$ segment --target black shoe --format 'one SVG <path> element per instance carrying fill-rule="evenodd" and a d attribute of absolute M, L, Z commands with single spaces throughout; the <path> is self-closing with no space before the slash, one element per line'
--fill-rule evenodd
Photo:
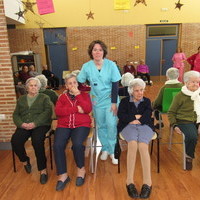
<path fill-rule="evenodd" d="M 57 180 L 56 191 L 60 191 L 64 189 L 66 185 L 66 184 L 70 182 L 70 177 L 68 176 L 66 180 L 63 182 L 59 180 L 58 182 Z"/>
<path fill-rule="evenodd" d="M 42 184 L 46 184 L 48 180 L 48 175 L 43 173 L 43 174 L 40 175 L 40 183 Z"/>
<path fill-rule="evenodd" d="M 132 184 L 126 185 L 127 191 L 130 197 L 133 198 L 138 198 L 139 196 L 136 188 L 134 184 L 130 183 Z"/>
<path fill-rule="evenodd" d="M 76 186 L 82 186 L 84 184 L 86 175 L 85 174 L 84 178 L 80 177 L 77 177 L 76 180 Z"/>
<path fill-rule="evenodd" d="M 186 158 L 186 170 L 190 171 L 190 169 L 191 171 L 193 166 L 192 163 L 192 158 Z"/>
<path fill-rule="evenodd" d="M 30 162 L 29 158 L 26 165 L 24 165 L 25 170 L 29 175 L 31 173 L 32 167 L 30 163 Z"/>
<path fill-rule="evenodd" d="M 140 198 L 145 198 L 143 199 L 149 198 L 150 194 L 151 194 L 152 186 L 148 186 L 147 184 L 143 184 L 142 187 L 140 195 Z"/>
<path fill-rule="evenodd" d="M 159 123 L 157 123 L 154 127 L 157 129 L 159 129 L 160 127 Z M 164 126 L 163 122 L 162 124 L 161 122 L 161 128 L 163 128 Z"/>

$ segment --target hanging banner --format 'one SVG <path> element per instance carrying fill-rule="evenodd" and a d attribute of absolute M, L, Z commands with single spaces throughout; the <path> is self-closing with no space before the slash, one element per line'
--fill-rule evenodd
<path fill-rule="evenodd" d="M 114 9 L 119 10 L 129 10 L 130 8 L 130 0 L 114 0 Z"/>
<path fill-rule="evenodd" d="M 37 5 L 39 14 L 41 15 L 46 14 L 52 13 L 56 12 L 54 10 L 53 0 L 37 0 Z"/>

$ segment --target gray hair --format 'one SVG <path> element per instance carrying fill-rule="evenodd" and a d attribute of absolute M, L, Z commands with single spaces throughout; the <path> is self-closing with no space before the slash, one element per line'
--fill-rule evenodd
<path fill-rule="evenodd" d="M 41 84 L 39 79 L 35 77 L 30 77 L 32 78 L 27 79 L 25 85 L 26 85 L 26 89 L 27 89 L 30 83 L 30 81 L 35 80 L 39 90 L 41 88 Z"/>
<path fill-rule="evenodd" d="M 41 89 L 46 89 L 48 80 L 47 79 L 42 73 L 41 75 L 37 75 L 36 78 L 38 78 L 41 84 Z"/>
<path fill-rule="evenodd" d="M 128 73 L 123 74 L 121 79 L 121 83 L 123 87 L 129 86 L 130 80 L 131 82 L 134 78 L 134 77 L 130 72 L 126 72 Z"/>
<path fill-rule="evenodd" d="M 187 83 L 190 79 L 191 77 L 195 77 L 200 78 L 200 73 L 196 71 L 192 70 L 184 73 L 184 79 L 183 77 L 184 83 Z"/>
<path fill-rule="evenodd" d="M 169 68 L 166 72 L 166 76 L 167 76 L 169 80 L 173 80 L 178 79 L 179 75 L 179 70 L 177 68 L 173 67 Z"/>
<path fill-rule="evenodd" d="M 144 90 L 146 86 L 146 84 L 143 80 L 139 78 L 136 78 L 130 82 L 128 88 L 128 92 L 130 96 L 132 95 L 133 91 L 133 89 L 137 86 L 139 86 L 143 88 Z"/>
<path fill-rule="evenodd" d="M 69 79 L 75 77 L 77 81 L 77 76 L 75 74 L 71 73 L 66 75 L 64 80 L 65 82 L 66 84 L 68 80 Z"/>

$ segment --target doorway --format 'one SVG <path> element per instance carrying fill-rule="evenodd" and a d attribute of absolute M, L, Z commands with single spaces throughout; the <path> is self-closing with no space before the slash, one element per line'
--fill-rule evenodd
<path fill-rule="evenodd" d="M 62 75 L 63 71 L 68 70 L 68 60 L 67 53 L 66 34 L 66 28 L 53 28 L 49 29 L 44 29 L 44 33 L 45 47 L 47 59 L 47 65 L 48 65 L 50 70 L 59 78 L 60 84 L 62 84 Z"/>
<path fill-rule="evenodd" d="M 176 50 L 178 43 L 178 31 L 179 25 L 148 25 L 147 28 L 146 49 L 146 63 L 149 67 L 151 76 L 158 76 L 165 75 L 168 68 L 172 67 L 173 66 L 172 57 Z"/>

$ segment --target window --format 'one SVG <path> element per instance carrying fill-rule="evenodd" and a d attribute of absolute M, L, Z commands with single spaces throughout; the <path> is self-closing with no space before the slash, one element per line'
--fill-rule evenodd
<path fill-rule="evenodd" d="M 178 28 L 178 26 L 176 25 L 170 25 L 168 26 L 148 26 L 147 33 L 147 37 L 162 37 L 177 36 Z"/>

